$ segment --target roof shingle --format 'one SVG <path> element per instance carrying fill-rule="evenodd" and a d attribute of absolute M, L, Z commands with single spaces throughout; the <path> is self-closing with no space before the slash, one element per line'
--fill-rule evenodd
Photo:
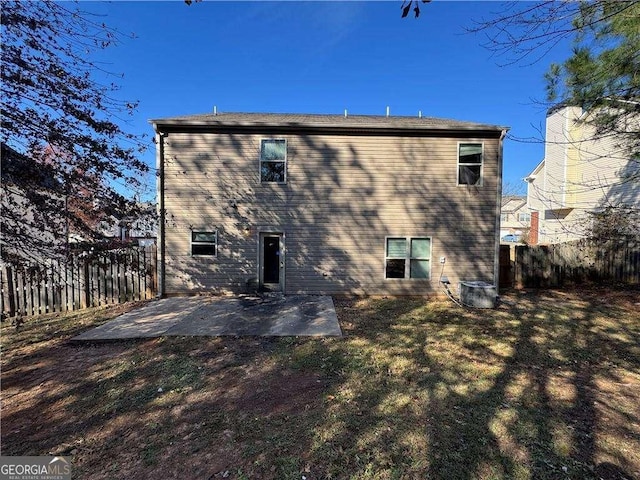
<path fill-rule="evenodd" d="M 499 131 L 504 130 L 508 127 L 480 123 L 431 117 L 352 115 L 305 114 L 289 113 L 207 113 L 154 119 L 150 120 L 154 127 L 163 126 L 186 126 L 267 127 L 289 127 L 363 129 L 371 129 L 452 130 L 490 130 Z"/>

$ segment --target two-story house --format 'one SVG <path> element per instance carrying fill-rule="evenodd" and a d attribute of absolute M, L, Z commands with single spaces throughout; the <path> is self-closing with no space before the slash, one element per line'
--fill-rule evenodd
<path fill-rule="evenodd" d="M 588 123 L 588 114 L 578 107 L 562 106 L 550 110 L 547 115 L 545 137 L 545 157 L 525 179 L 528 183 L 527 204 L 531 212 L 530 243 L 558 243 L 583 238 L 589 223 L 589 213 L 600 211 L 609 206 L 623 206 L 640 208 L 640 189 L 637 181 L 630 180 L 639 176 L 640 162 L 632 158 L 629 151 L 615 135 L 597 136 L 593 126 Z"/>
<path fill-rule="evenodd" d="M 463 278 L 497 284 L 502 154 L 504 127 L 436 118 L 333 115 L 214 113 L 152 120 L 157 148 L 158 194 L 160 216 L 159 279 L 161 294 L 242 292 L 253 287 L 290 293 L 324 294 L 341 293 L 376 294 L 431 294 L 439 291 L 441 273 L 454 282 Z"/>
<path fill-rule="evenodd" d="M 506 195 L 502 197 L 500 225 L 500 235 L 501 239 L 510 238 L 517 238 L 518 240 L 524 240 L 528 239 L 528 235 L 531 219 L 526 196 L 512 195 Z"/>
<path fill-rule="evenodd" d="M 137 204 L 138 212 L 134 215 L 117 217 L 113 215 L 107 220 L 102 221 L 99 225 L 98 231 L 106 238 L 113 239 L 117 239 L 123 242 L 130 242 L 142 246 L 147 246 L 155 244 L 157 236 L 158 226 L 158 218 L 156 205 L 148 202 Z"/>

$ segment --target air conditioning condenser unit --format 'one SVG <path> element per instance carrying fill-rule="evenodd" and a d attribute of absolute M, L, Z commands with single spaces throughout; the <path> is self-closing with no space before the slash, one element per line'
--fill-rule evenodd
<path fill-rule="evenodd" d="M 497 301 L 497 291 L 496 286 L 482 281 L 461 281 L 459 284 L 459 290 L 460 300 L 463 305 L 476 308 L 495 308 Z"/>

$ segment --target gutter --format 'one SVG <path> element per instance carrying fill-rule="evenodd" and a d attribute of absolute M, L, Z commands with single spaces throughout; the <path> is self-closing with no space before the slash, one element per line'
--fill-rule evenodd
<path fill-rule="evenodd" d="M 171 123 L 155 123 L 155 128 L 161 128 L 163 132 L 187 133 L 192 132 L 215 133 L 222 134 L 229 133 L 263 134 L 315 134 L 338 135 L 383 136 L 430 137 L 442 137 L 445 132 L 447 136 L 454 137 L 467 138 L 471 136 L 476 136 L 486 138 L 498 138 L 503 130 L 496 128 L 437 127 L 433 126 L 426 128 L 400 127 L 352 126 L 297 124 L 214 124 L 201 122 L 187 123 Z"/>

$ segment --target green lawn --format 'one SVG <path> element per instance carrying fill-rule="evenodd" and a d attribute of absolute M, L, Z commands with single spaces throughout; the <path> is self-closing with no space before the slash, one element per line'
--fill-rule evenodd
<path fill-rule="evenodd" d="M 640 291 L 578 290 L 570 292 L 520 292 L 505 296 L 507 303 L 495 310 L 463 310 L 446 301 L 411 298 L 333 298 L 345 337 L 326 339 L 304 338 L 168 338 L 87 345 L 69 342 L 70 336 L 113 317 L 122 307 L 30 319 L 18 330 L 4 325 L 2 337 L 2 455 L 70 455 L 75 478 L 286 479 L 640 479 Z"/>

